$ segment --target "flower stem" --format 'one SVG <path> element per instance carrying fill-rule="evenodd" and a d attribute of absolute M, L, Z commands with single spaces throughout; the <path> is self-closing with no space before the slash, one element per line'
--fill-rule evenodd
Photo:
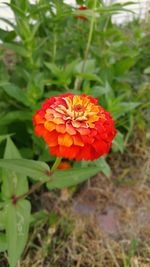
<path fill-rule="evenodd" d="M 62 159 L 63 158 L 59 157 L 61 158 L 57 157 L 51 169 L 51 172 L 55 171 L 59 165 Z"/>
<path fill-rule="evenodd" d="M 81 72 L 84 72 L 85 67 L 88 56 L 91 43 L 93 34 L 95 19 L 95 10 L 97 3 L 98 0 L 94 0 L 93 7 L 93 14 L 91 19 L 89 32 L 88 37 L 87 45 L 85 50 L 83 62 L 81 70 Z M 75 82 L 75 89 L 80 89 L 81 84 L 82 82 L 82 78 L 77 78 Z"/>
<path fill-rule="evenodd" d="M 51 176 L 54 171 L 56 170 L 60 163 L 62 159 L 63 158 L 59 158 L 57 157 L 51 169 L 49 176 L 50 176 L 47 180 L 41 181 L 38 182 L 31 187 L 28 192 L 25 193 L 21 195 L 17 196 L 13 196 L 12 199 L 12 203 L 15 204 L 19 201 L 17 200 L 20 200 L 25 198 L 33 193 L 37 190 L 44 184 L 50 181 L 51 180 Z"/>

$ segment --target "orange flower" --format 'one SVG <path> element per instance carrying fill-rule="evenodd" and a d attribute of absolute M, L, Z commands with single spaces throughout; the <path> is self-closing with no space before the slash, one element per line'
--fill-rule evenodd
<path fill-rule="evenodd" d="M 97 100 L 90 96 L 86 96 L 85 94 L 79 95 L 69 94 L 63 94 L 56 97 L 52 97 L 46 100 L 42 106 L 40 110 L 37 111 L 33 118 L 35 127 L 35 132 L 38 137 L 42 136 L 48 145 L 50 149 L 50 153 L 58 157 L 62 157 L 70 159 L 83 160 L 93 160 L 98 158 L 103 155 L 108 153 L 112 144 L 112 141 L 115 136 L 117 132 L 114 127 L 114 122 L 110 114 L 106 111 L 100 106 L 98 104 Z"/>
<path fill-rule="evenodd" d="M 80 11 L 88 10 L 87 9 L 87 7 L 85 6 L 81 6 L 77 9 Z M 84 16 L 78 16 L 75 18 L 83 20 L 87 20 L 88 19 Z"/>
<path fill-rule="evenodd" d="M 63 170 L 70 169 L 72 168 L 70 163 L 66 161 L 62 161 L 59 165 L 57 169 Z"/>

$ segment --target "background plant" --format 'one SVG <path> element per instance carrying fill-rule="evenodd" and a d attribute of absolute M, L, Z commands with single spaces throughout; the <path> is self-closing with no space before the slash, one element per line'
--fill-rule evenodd
<path fill-rule="evenodd" d="M 12 26 L 12 30 L 9 32 L 0 28 L 0 37 L 1 41 L 0 50 L 0 112 L 1 116 L 0 125 L 0 156 L 5 158 L 0 163 L 3 168 L 1 171 L 0 216 L 0 251 L 7 251 L 10 266 L 14 267 L 21 255 L 27 240 L 27 235 L 31 218 L 31 208 L 29 200 L 22 199 L 15 204 L 15 197 L 26 193 L 29 189 L 28 180 L 32 184 L 38 181 L 46 183 L 49 178 L 49 165 L 56 159 L 49 155 L 49 151 L 43 141 L 36 138 L 33 132 L 32 117 L 35 111 L 46 97 L 59 94 L 63 92 L 86 93 L 98 98 L 100 104 L 112 113 L 119 131 L 114 143 L 113 150 L 123 152 L 130 136 L 132 135 L 135 122 L 143 131 L 149 120 L 150 105 L 148 98 L 150 85 L 149 76 L 149 61 L 144 58 L 148 53 L 150 45 L 147 26 L 134 20 L 129 26 L 117 26 L 111 22 L 111 15 L 127 8 L 127 6 L 116 4 L 108 7 L 104 5 L 102 1 L 77 1 L 78 5 L 84 3 L 88 10 L 80 11 L 61 1 L 51 1 L 41 0 L 35 5 L 31 4 L 26 0 L 11 0 L 9 5 L 15 16 L 14 24 L 5 19 L 5 22 Z M 74 185 L 87 179 L 99 171 L 103 171 L 106 175 L 110 175 L 110 168 L 104 157 L 92 162 L 73 163 L 76 169 L 73 173 L 72 170 L 62 171 L 56 171 L 51 182 L 47 184 L 48 189 L 61 188 Z M 86 20 L 77 19 L 79 15 L 86 16 Z M 29 160 L 21 160 L 22 157 Z"/>

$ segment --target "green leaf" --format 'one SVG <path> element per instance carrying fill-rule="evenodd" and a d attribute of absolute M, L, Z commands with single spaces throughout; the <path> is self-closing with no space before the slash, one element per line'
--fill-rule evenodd
<path fill-rule="evenodd" d="M 9 135 L 0 135 L 0 142 L 1 142 L 6 139 L 7 139 L 7 137 L 11 136 L 11 134 Z"/>
<path fill-rule="evenodd" d="M 0 210 L 0 231 L 5 229 L 5 224 L 4 215 L 4 211 L 2 210 Z M 4 202 L 3 201 L 3 203 L 4 203 Z"/>
<path fill-rule="evenodd" d="M 102 13 L 107 13 L 109 12 L 110 14 L 114 14 L 119 12 L 122 11 L 134 13 L 131 9 L 127 9 L 123 7 L 127 5 L 122 4 L 116 3 L 117 4 L 107 5 L 106 7 L 106 5 L 97 9 L 97 12 Z M 132 2 L 128 2 L 127 6 L 128 5 L 132 4 L 130 3 Z"/>
<path fill-rule="evenodd" d="M 62 72 L 59 67 L 58 67 L 53 63 L 51 63 L 45 62 L 46 67 L 51 71 L 54 76 L 59 77 L 60 76 Z"/>
<path fill-rule="evenodd" d="M 7 125 L 17 120 L 22 121 L 31 121 L 32 119 L 32 113 L 28 111 L 11 111 L 8 113 L 3 115 L 0 121 L 0 126 L 5 125 Z"/>
<path fill-rule="evenodd" d="M 121 61 L 115 62 L 114 69 L 115 67 L 115 74 L 117 78 L 119 76 L 117 75 L 122 75 L 126 73 L 135 63 L 135 58 L 130 57 L 130 58 L 123 59 L 119 60 Z"/>
<path fill-rule="evenodd" d="M 49 166 L 45 163 L 40 161 L 29 160 L 25 159 L 0 159 L 0 167 L 10 170 L 14 171 L 23 175 L 26 175 L 33 178 L 35 180 L 47 180 L 50 176 L 50 170 Z"/>
<path fill-rule="evenodd" d="M 94 165 L 95 166 L 99 168 L 99 172 L 100 171 L 106 175 L 108 177 L 110 177 L 111 173 L 111 169 L 109 165 L 106 161 L 105 156 L 100 157 L 99 159 L 92 161 L 86 161 L 82 160 L 81 162 L 81 166 L 84 167 L 92 167 L 92 169 Z"/>
<path fill-rule="evenodd" d="M 16 35 L 15 31 L 12 30 L 8 31 L 6 29 L 6 31 L 2 29 L 0 29 L 0 39 L 4 42 L 11 42 L 14 38 L 15 40 Z"/>
<path fill-rule="evenodd" d="M 103 173 L 108 177 L 110 177 L 111 173 L 111 169 L 109 165 L 106 161 L 104 157 L 101 157 L 97 160 L 95 160 L 95 165 L 100 168 L 101 172 Z"/>
<path fill-rule="evenodd" d="M 5 2 L 6 5 L 12 9 L 15 14 L 23 19 L 27 18 L 26 17 L 26 14 L 16 5 L 11 3 L 7 3 Z"/>
<path fill-rule="evenodd" d="M 143 74 L 150 74 L 150 66 L 146 68 L 145 68 L 143 72 L 145 73 Z"/>
<path fill-rule="evenodd" d="M 39 211 L 32 214 L 31 213 L 30 220 L 30 225 L 33 224 L 31 225 L 35 225 L 36 222 L 42 221 L 46 221 L 48 219 L 49 215 L 49 213 L 44 210 L 39 210 Z"/>
<path fill-rule="evenodd" d="M 2 171 L 2 197 L 5 199 L 10 197 L 14 195 L 19 195 L 24 193 L 27 192 L 28 188 L 28 184 L 26 176 L 26 174 L 23 174 L 19 175 L 16 173 L 16 169 L 12 170 L 12 172 L 10 172 L 6 167 L 6 169 Z M 7 159 L 11 159 L 15 158 L 19 160 L 21 157 L 21 156 L 18 150 L 10 138 L 8 136 L 7 141 L 4 156 L 4 160 Z"/>
<path fill-rule="evenodd" d="M 84 73 L 86 72 L 82 73 L 76 73 L 77 78 L 78 77 L 82 77 L 80 78 L 91 81 L 98 81 L 96 82 L 102 83 L 102 81 L 99 76 L 97 76 L 96 74 L 88 73 Z"/>
<path fill-rule="evenodd" d="M 30 213 L 31 209 L 30 202 L 26 200 L 21 200 L 15 205 L 14 205 L 10 202 L 9 201 L 5 207 L 5 217 L 6 237 L 8 255 L 8 259 L 10 267 L 16 267 L 17 262 L 20 258 L 21 255 L 23 251 L 28 237 L 28 233 L 30 220 Z"/>
<path fill-rule="evenodd" d="M 113 139 L 113 144 L 112 148 L 114 152 L 121 151 L 119 152 L 123 153 L 125 147 L 124 144 L 124 135 L 120 132 L 118 130 L 118 132 L 114 140 Z"/>
<path fill-rule="evenodd" d="M 79 61 L 78 59 L 77 59 L 73 61 L 67 65 L 65 67 L 63 75 L 67 78 L 72 76 L 75 70 L 75 67 Z"/>
<path fill-rule="evenodd" d="M 72 186 L 82 182 L 97 174 L 100 170 L 100 168 L 98 167 L 91 167 L 89 168 L 84 168 L 69 170 L 59 170 L 55 171 L 51 177 L 51 181 L 48 183 L 47 184 L 48 189 L 51 190 L 57 188 L 63 188 Z"/>
<path fill-rule="evenodd" d="M 109 107 L 109 111 L 111 112 L 114 119 L 117 119 L 122 116 L 126 113 L 127 113 L 133 110 L 139 106 L 141 104 L 138 102 L 123 102 L 119 103 L 115 104 L 117 105 L 112 105 Z"/>
<path fill-rule="evenodd" d="M 93 86 L 95 87 L 91 88 L 89 94 L 90 94 L 94 97 L 99 97 L 105 94 L 111 93 L 110 92 L 110 87 L 106 86 Z"/>
<path fill-rule="evenodd" d="M 91 9 L 87 9 L 85 10 L 74 10 L 76 11 L 72 12 L 72 15 L 76 17 L 77 16 L 82 16 L 86 17 L 90 19 L 93 17 L 93 13 L 95 13 L 96 16 L 96 12 Z"/>
<path fill-rule="evenodd" d="M 26 57 L 26 58 L 30 57 L 30 55 L 29 51 L 24 48 L 23 46 L 12 43 L 3 43 L 3 46 L 6 48 L 10 49 L 14 51 L 21 56 Z"/>
<path fill-rule="evenodd" d="M 7 83 L 0 83 L 0 88 L 1 86 L 6 93 L 8 95 L 18 101 L 24 104 L 24 105 L 27 104 L 27 98 L 25 92 L 23 92 L 20 88 L 13 84 Z"/>
<path fill-rule="evenodd" d="M 86 62 L 82 61 L 76 65 L 75 69 L 77 73 L 85 73 L 83 72 L 88 73 L 93 73 L 95 70 L 95 59 L 88 59 L 90 60 L 86 60 Z M 84 69 L 83 71 L 83 67 L 84 65 Z"/>
<path fill-rule="evenodd" d="M 0 252 L 3 252 L 7 250 L 7 244 L 6 239 L 6 235 L 2 233 L 0 233 Z"/>

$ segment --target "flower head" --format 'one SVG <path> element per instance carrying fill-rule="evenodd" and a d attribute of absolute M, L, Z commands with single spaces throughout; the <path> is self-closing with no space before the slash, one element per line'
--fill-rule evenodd
<path fill-rule="evenodd" d="M 103 155 L 108 153 L 112 144 L 112 141 L 115 136 L 117 132 L 114 127 L 114 122 L 110 114 L 106 111 L 100 106 L 95 98 L 88 96 L 84 94 L 80 95 L 69 94 L 63 94 L 56 97 L 52 97 L 46 100 L 42 106 L 41 109 L 36 112 L 33 119 L 35 127 L 35 132 L 38 137 L 42 136 L 48 145 L 50 149 L 50 153 L 58 157 L 62 157 L 70 159 L 83 160 L 93 160 L 98 158 Z"/>
<path fill-rule="evenodd" d="M 81 6 L 77 9 L 80 11 L 88 10 L 87 9 L 87 7 L 85 6 Z M 86 17 L 81 15 L 82 16 L 77 16 L 77 19 L 86 20 L 88 19 Z"/>

